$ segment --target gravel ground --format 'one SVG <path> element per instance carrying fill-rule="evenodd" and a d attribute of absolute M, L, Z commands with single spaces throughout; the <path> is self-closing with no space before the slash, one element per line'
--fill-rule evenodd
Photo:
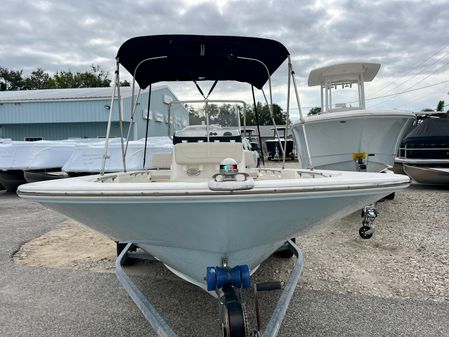
<path fill-rule="evenodd" d="M 355 213 L 328 226 L 323 226 L 307 233 L 299 238 L 299 244 L 304 249 L 306 265 L 302 281 L 304 286 L 317 290 L 330 290 L 355 294 L 360 293 L 384 297 L 396 297 L 440 301 L 449 301 L 449 215 L 447 208 L 449 201 L 449 190 L 431 190 L 418 186 L 412 186 L 407 190 L 397 194 L 394 200 L 377 203 L 379 213 L 376 223 L 376 232 L 371 240 L 362 240 L 357 234 L 361 221 L 360 213 Z"/>
<path fill-rule="evenodd" d="M 406 191 L 397 194 L 394 200 L 388 200 L 377 203 L 378 216 L 376 220 L 376 232 L 371 240 L 362 240 L 357 233 L 362 221 L 361 214 L 357 212 L 330 224 L 314 228 L 297 238 L 298 245 L 305 251 L 305 265 L 300 285 L 315 290 L 328 290 L 340 293 L 364 294 L 388 298 L 409 298 L 449 302 L 449 186 L 427 186 L 413 183 Z M 264 164 L 269 167 L 279 167 L 280 163 L 268 161 Z M 285 167 L 297 167 L 297 162 L 287 161 Z"/>

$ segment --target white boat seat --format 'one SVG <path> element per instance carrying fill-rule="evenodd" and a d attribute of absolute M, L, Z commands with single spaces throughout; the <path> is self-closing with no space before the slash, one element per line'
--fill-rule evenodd
<path fill-rule="evenodd" d="M 233 158 L 237 163 L 241 163 L 243 160 L 243 147 L 242 143 L 232 142 L 219 142 L 203 143 L 197 142 L 199 143 L 179 143 L 174 146 L 174 159 L 176 164 L 181 165 L 204 164 L 220 164 L 221 161 L 226 158 Z"/>
<path fill-rule="evenodd" d="M 169 169 L 171 165 L 172 161 L 172 153 L 170 152 L 157 152 L 159 153 L 154 153 L 152 157 L 152 169 Z"/>
<path fill-rule="evenodd" d="M 221 161 L 226 158 L 233 158 L 238 164 L 239 171 L 245 172 L 245 158 L 242 143 L 236 142 L 197 142 L 195 143 L 179 143 L 174 146 L 173 153 L 173 160 L 171 169 L 172 173 L 172 180 L 178 181 L 181 180 L 191 180 L 211 178 L 213 174 L 218 172 Z"/>
<path fill-rule="evenodd" d="M 245 163 L 247 168 L 253 168 L 257 167 L 257 163 L 255 159 L 255 157 L 253 151 L 245 150 L 244 149 Z"/>

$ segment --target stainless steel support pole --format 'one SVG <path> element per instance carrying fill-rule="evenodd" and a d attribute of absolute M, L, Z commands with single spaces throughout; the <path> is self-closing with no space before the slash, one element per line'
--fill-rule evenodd
<path fill-rule="evenodd" d="M 291 72 L 292 80 L 294 87 L 297 102 L 298 106 L 298 110 L 300 115 L 300 120 L 303 133 L 307 156 L 308 157 L 309 167 L 307 168 L 313 169 L 313 165 L 309 146 L 305 127 L 305 120 L 302 112 L 299 95 L 294 74 L 294 73 L 293 69 Z"/>
<path fill-rule="evenodd" d="M 360 75 L 360 79 L 361 95 L 361 102 L 360 107 L 361 109 L 365 109 L 366 107 L 365 101 L 364 84 L 364 80 L 363 71 Z"/>
<path fill-rule="evenodd" d="M 114 77 L 113 91 L 111 99 L 111 101 L 109 109 L 109 113 L 105 143 L 105 148 L 103 157 L 102 166 L 100 172 L 101 175 L 104 175 L 105 172 L 106 160 L 109 159 L 108 151 L 108 147 L 112 121 L 112 116 L 114 105 L 116 91 L 117 85 L 117 77 L 118 73 L 119 61 L 117 60 L 116 64 L 115 79 Z"/>
<path fill-rule="evenodd" d="M 270 99 L 269 104 L 264 93 L 262 89 L 263 94 L 268 106 L 273 125 L 275 129 L 275 133 L 279 143 L 281 152 L 284 152 L 284 148 L 283 148 L 274 118 L 274 115 L 272 105 L 272 91 L 271 76 L 269 72 L 268 67 L 261 61 L 257 59 L 237 56 L 238 60 L 239 59 L 257 62 L 262 65 L 265 69 L 267 73 L 268 78 L 269 90 L 269 95 Z"/>
<path fill-rule="evenodd" d="M 321 98 L 321 113 L 324 113 L 325 112 L 323 99 L 324 93 L 324 89 L 322 83 L 321 86 L 321 96 L 320 94 Z"/>
<path fill-rule="evenodd" d="M 123 133 L 123 109 L 120 90 L 120 83 L 119 78 L 120 80 L 119 73 L 119 67 L 117 67 L 117 90 L 118 102 L 119 116 L 120 136 L 121 152 L 122 156 L 123 170 L 125 172 L 127 171 L 126 166 L 126 156 L 123 138 L 124 140 Z M 134 95 L 134 82 L 133 85 L 133 90 L 132 95 Z"/>
<path fill-rule="evenodd" d="M 288 132 L 289 120 L 290 100 L 290 93 L 291 79 L 290 75 L 292 68 L 291 60 L 289 55 L 288 60 L 288 79 L 287 96 L 286 123 L 285 128 L 284 141 L 283 162 L 282 167 L 284 170 L 285 166 L 286 155 L 287 145 Z"/>
<path fill-rule="evenodd" d="M 136 125 L 135 115 L 138 102 L 141 92 L 141 88 L 139 87 L 136 100 L 135 101 L 133 106 L 132 104 L 132 108 L 131 117 L 130 115 L 131 121 L 130 126 L 128 129 L 127 138 L 126 136 L 127 142 L 125 150 L 125 153 L 127 153 L 128 144 L 131 134 L 131 130 L 133 134 L 133 140 L 137 140 Z"/>

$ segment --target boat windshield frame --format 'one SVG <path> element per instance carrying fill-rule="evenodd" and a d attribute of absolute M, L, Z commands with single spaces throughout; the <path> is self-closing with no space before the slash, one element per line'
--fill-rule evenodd
<path fill-rule="evenodd" d="M 309 163 L 308 168 L 313 169 L 313 167 L 304 124 L 305 120 L 302 111 L 295 77 L 289 52 L 280 42 L 273 40 L 253 37 L 198 35 L 156 35 L 132 38 L 126 41 L 120 48 L 117 54 L 115 75 L 105 142 L 105 149 L 103 157 L 103 163 L 100 174 L 104 174 L 106 162 L 109 158 L 108 153 L 108 142 L 111 130 L 113 106 L 117 94 L 123 169 L 126 173 L 126 154 L 130 137 L 124 138 L 123 111 L 120 89 L 120 64 L 132 75 L 131 114 L 128 136 L 131 128 L 135 129 L 135 117 L 137 102 L 135 95 L 137 82 L 139 92 L 150 85 L 149 97 L 151 97 L 151 84 L 161 81 L 193 81 L 206 102 L 218 81 L 229 80 L 248 83 L 253 87 L 260 89 L 264 95 L 263 86 L 268 83 L 269 96 L 267 102 L 274 128 L 273 96 L 271 78 L 272 74 L 287 60 L 288 78 L 286 120 L 285 129 L 289 130 L 290 90 L 294 90 L 298 110 L 305 138 L 305 145 Z M 215 81 L 207 95 L 203 93 L 196 81 L 211 80 Z M 282 144 L 279 137 L 279 141 L 283 156 L 283 168 L 285 165 L 285 155 L 286 141 Z M 146 81 L 143 76 L 150 76 Z"/>
<path fill-rule="evenodd" d="M 241 129 L 246 134 L 246 112 L 245 114 L 247 103 L 242 100 L 230 100 L 216 99 L 212 100 L 206 99 L 204 100 L 189 100 L 173 101 L 168 103 L 168 119 L 170 120 L 171 115 L 171 111 L 172 105 L 177 104 L 193 104 L 197 103 L 199 104 L 204 103 L 205 108 L 211 103 L 220 103 L 243 104 L 243 112 L 242 114 L 238 108 L 237 113 L 237 124 L 231 128 L 238 130 L 239 134 L 242 134 Z M 210 129 L 211 125 L 210 122 L 209 113 L 206 108 L 204 111 L 206 124 L 203 126 L 206 126 L 206 134 L 207 142 L 210 142 Z M 168 137 L 172 140 L 174 140 L 171 128 L 171 124 L 169 122 L 168 129 Z M 243 116 L 243 128 L 242 128 L 240 115 Z M 202 124 L 195 124 L 199 126 Z"/>

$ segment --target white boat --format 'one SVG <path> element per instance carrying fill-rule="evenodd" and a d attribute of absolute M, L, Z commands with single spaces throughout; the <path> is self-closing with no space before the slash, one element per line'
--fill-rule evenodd
<path fill-rule="evenodd" d="M 127 147 L 126 164 L 127 170 L 133 170 L 148 169 L 153 167 L 153 153 L 171 153 L 173 146 L 172 140 L 167 136 L 149 137 L 147 140 L 147 147 L 145 148 L 145 138 L 135 141 L 129 141 Z M 102 169 L 105 143 L 104 140 L 99 142 L 84 144 L 77 144 L 72 154 L 61 170 L 71 175 L 99 174 Z M 108 159 L 104 171 L 107 172 L 117 172 L 123 170 L 122 153 L 121 143 L 119 138 L 113 140 L 109 140 L 108 153 Z M 144 165 L 144 151 L 145 153 L 145 168 Z"/>
<path fill-rule="evenodd" d="M 50 174 L 55 171 L 60 171 L 62 167 L 69 158 L 72 152 L 75 147 L 76 141 L 89 141 L 87 140 L 72 140 L 50 141 L 44 140 L 31 142 L 25 141 L 11 141 L 0 143 L 0 183 L 9 191 L 15 191 L 20 184 L 27 183 L 24 175 L 24 171 L 37 172 L 44 175 L 48 172 Z"/>
<path fill-rule="evenodd" d="M 205 112 L 202 126 L 196 128 L 191 126 L 174 134 L 170 169 L 158 169 L 87 176 L 22 185 L 17 192 L 23 198 L 38 202 L 83 223 L 117 241 L 136 245 L 164 264 L 177 275 L 219 297 L 222 313 L 222 325 L 225 336 L 246 336 L 243 311 L 234 290 L 251 286 L 251 276 L 263 261 L 290 239 L 309 228 L 344 216 L 395 191 L 407 188 L 410 179 L 403 175 L 301 169 L 280 169 L 248 168 L 241 138 L 240 116 L 237 108 L 234 122 L 217 127 L 215 117 Z M 142 89 L 158 81 L 237 80 L 261 89 L 267 82 L 271 98 L 271 75 L 287 59 L 289 81 L 295 81 L 288 51 L 282 44 L 273 40 L 243 37 L 181 35 L 140 36 L 126 41 L 118 50 L 115 86 L 119 91 L 119 64 L 134 75 L 133 86 L 137 83 Z M 302 265 L 299 259 L 271 321 L 267 326 L 265 336 L 276 336 L 299 277 Z M 135 287 L 124 286 L 157 332 L 165 336 L 176 336 L 159 316 L 153 314 L 153 307 L 143 302 Z M 219 101 L 206 98 L 202 102 L 207 105 Z M 118 278 L 125 284 L 122 280 L 122 272 L 118 268 Z M 300 256 L 292 242 L 289 246 Z M 173 102 L 169 104 L 183 104 L 186 102 Z"/>
<path fill-rule="evenodd" d="M 171 172 L 151 171 L 89 176 L 23 185 L 19 189 L 20 196 L 43 204 L 91 227 L 117 241 L 134 243 L 156 257 L 187 280 L 206 289 L 206 267 L 219 266 L 223 257 L 227 257 L 229 266 L 248 265 L 252 272 L 288 239 L 315 225 L 342 217 L 407 185 L 409 180 L 406 176 L 355 172 L 260 169 L 242 170 L 243 160 L 241 144 L 210 144 L 191 144 L 175 146 L 173 164 L 177 167 Z M 212 173 L 217 172 L 216 166 L 229 154 L 238 158 L 240 172 L 249 174 L 247 190 L 233 190 L 233 185 L 247 187 L 243 182 L 217 183 L 215 191 L 210 182 Z M 189 170 L 201 166 L 205 169 L 196 177 L 189 176 L 182 168 L 194 164 Z"/>
<path fill-rule="evenodd" d="M 293 134 L 295 138 L 298 153 L 302 167 L 311 167 L 307 154 L 306 141 L 310 149 L 312 162 L 315 168 L 353 171 L 358 170 L 373 172 L 379 172 L 392 166 L 401 140 L 416 116 L 412 112 L 396 110 L 365 110 L 365 104 L 364 83 L 373 80 L 380 68 L 380 64 L 372 63 L 341 63 L 313 70 L 309 73 L 308 86 L 321 86 L 321 113 L 303 118 L 293 125 Z M 304 139 L 303 124 L 307 132 L 307 140 Z"/>

